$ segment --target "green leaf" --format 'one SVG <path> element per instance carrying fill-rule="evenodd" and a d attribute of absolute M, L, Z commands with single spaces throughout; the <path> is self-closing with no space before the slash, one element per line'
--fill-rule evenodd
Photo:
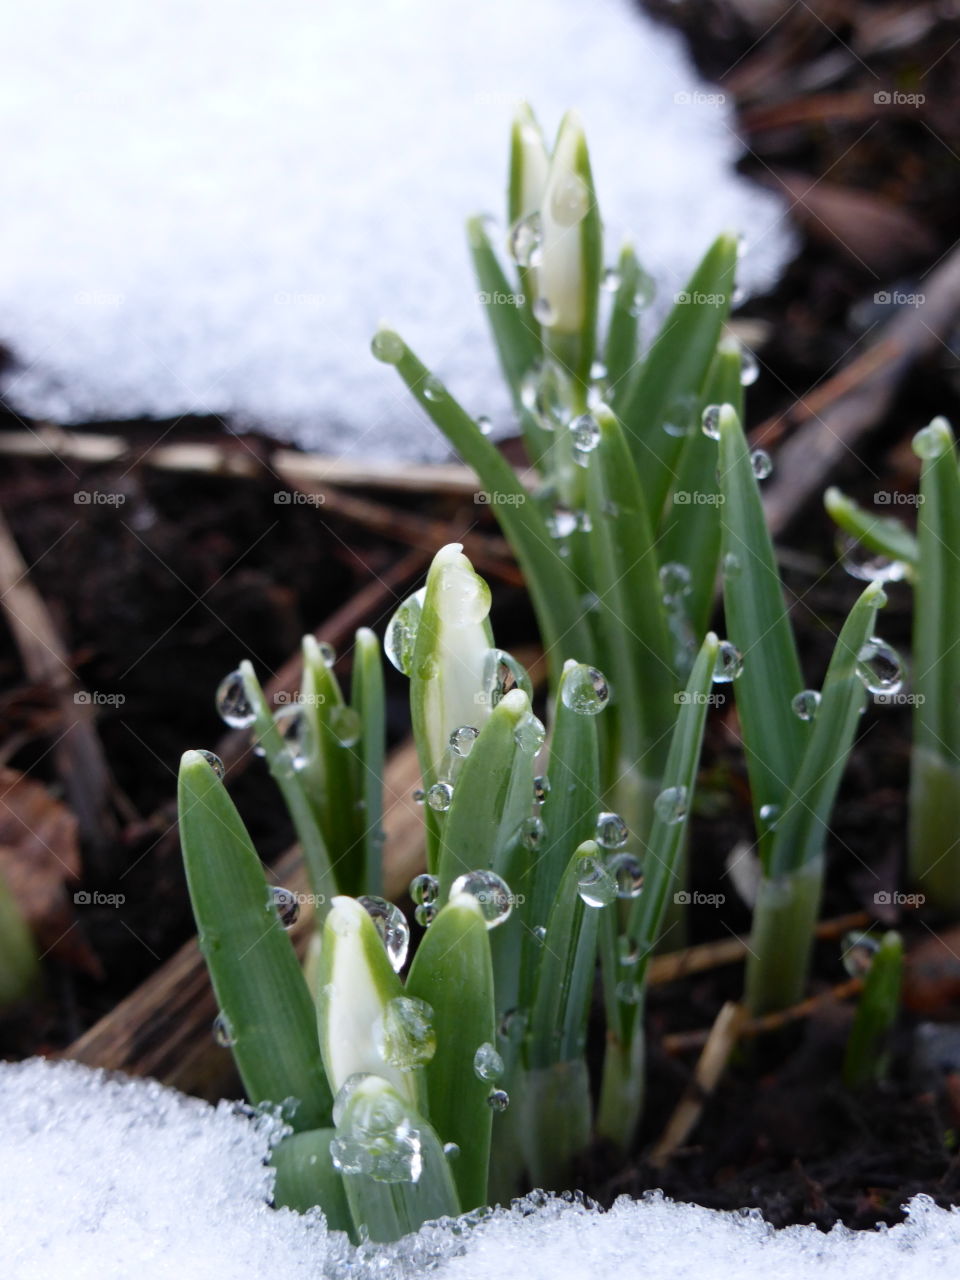
<path fill-rule="evenodd" d="M 870 965 L 847 1044 L 843 1067 L 843 1079 L 847 1088 L 856 1089 L 884 1077 L 889 1060 L 885 1042 L 899 1015 L 903 968 L 903 942 L 900 933 L 889 931 L 884 935 Z"/>
<path fill-rule="evenodd" d="M 436 1053 L 426 1067 L 430 1121 L 444 1143 L 454 1142 L 460 1150 L 451 1167 L 464 1211 L 486 1204 L 492 1113 L 486 1099 L 492 1085 L 474 1072 L 474 1058 L 480 1045 L 496 1043 L 493 978 L 489 938 L 485 922 L 474 900 L 464 894 L 442 908 L 424 936 L 413 962 L 406 985 L 407 995 L 424 1000 L 433 1010 L 433 1024 L 437 1041 Z"/>
<path fill-rule="evenodd" d="M 361 628 L 356 632 L 351 689 L 351 704 L 360 716 L 361 731 L 357 752 L 360 776 L 359 790 L 363 805 L 364 843 L 364 872 L 362 889 L 365 894 L 380 895 L 382 887 L 383 817 L 383 801 L 386 723 L 383 671 L 380 644 L 374 632 L 367 628 Z"/>
<path fill-rule="evenodd" d="M 899 519 L 889 516 L 880 516 L 867 510 L 832 486 L 824 493 L 824 505 L 827 512 L 840 529 L 854 538 L 867 550 L 903 564 L 907 571 L 905 575 L 911 580 L 918 564 L 920 554 L 916 538 Z"/>
<path fill-rule="evenodd" d="M 638 346 L 639 326 L 636 298 L 642 274 L 633 246 L 627 242 L 622 248 L 617 266 L 618 281 L 611 308 L 604 354 L 607 383 L 610 389 L 610 402 L 615 411 L 619 410 L 631 377 L 638 375 L 639 365 Z"/>
<path fill-rule="evenodd" d="M 276 1207 L 287 1207 L 304 1214 L 316 1205 L 320 1207 L 326 1219 L 328 1229 L 345 1231 L 357 1243 L 358 1237 L 347 1201 L 342 1177 L 332 1163 L 329 1147 L 337 1132 L 332 1127 L 297 1133 L 285 1138 L 273 1149 L 270 1162 L 276 1170 L 273 1200 Z"/>
<path fill-rule="evenodd" d="M 189 750 L 182 758 L 179 781 L 180 829 L 187 883 L 201 946 L 219 1008 L 234 1042 L 231 1049 L 250 1102 L 299 1100 L 291 1122 L 296 1130 L 314 1129 L 329 1121 L 331 1098 L 322 1070 L 312 1002 L 291 941 L 281 925 L 258 856 L 231 799 L 203 755 Z"/>
<path fill-rule="evenodd" d="M 721 512 L 722 550 L 725 566 L 738 565 L 736 573 L 727 566 L 724 576 L 724 601 L 728 637 L 743 656 L 743 670 L 734 687 L 760 840 L 761 858 L 767 864 L 771 842 L 759 819 L 760 810 L 769 805 L 781 807 L 800 765 L 811 728 L 792 711 L 791 702 L 804 684 L 777 566 L 745 437 L 735 412 L 726 405 L 720 412 L 719 471 L 723 500 Z"/>
<path fill-rule="evenodd" d="M 682 405 L 683 416 L 692 418 L 701 389 L 713 358 L 730 307 L 737 256 L 737 244 L 735 236 L 724 233 L 715 241 L 681 294 L 653 343 L 637 379 L 631 381 L 617 409 L 626 429 L 637 470 L 642 480 L 652 523 L 657 524 L 673 481 L 684 438 L 664 431 Z"/>
<path fill-rule="evenodd" d="M 36 991 L 40 985 L 41 973 L 35 945 L 18 903 L 11 892 L 4 876 L 0 873 L 0 1011 Z"/>

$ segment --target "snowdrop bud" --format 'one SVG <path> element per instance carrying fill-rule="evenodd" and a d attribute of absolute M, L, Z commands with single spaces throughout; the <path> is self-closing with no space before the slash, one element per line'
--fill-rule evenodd
<path fill-rule="evenodd" d="M 411 710 L 424 784 L 428 788 L 442 778 L 443 763 L 449 756 L 451 735 L 470 726 L 479 730 L 492 709 L 485 691 L 485 672 L 492 641 L 488 618 L 491 600 L 487 583 L 477 575 L 459 544 L 449 544 L 438 551 L 429 570 L 417 635 L 411 678 Z"/>
<path fill-rule="evenodd" d="M 529 105 L 523 102 L 515 115 L 511 135 L 508 211 L 511 224 L 535 214 L 539 213 L 549 171 L 549 156 L 540 127 Z"/>

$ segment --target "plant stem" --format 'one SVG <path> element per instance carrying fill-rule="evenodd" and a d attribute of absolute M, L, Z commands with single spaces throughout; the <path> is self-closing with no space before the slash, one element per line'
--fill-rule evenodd
<path fill-rule="evenodd" d="M 763 877 L 754 909 L 753 927 L 746 971 L 746 1002 L 751 1014 L 757 1016 L 788 1007 L 798 1001 L 803 993 L 816 922 L 820 904 L 823 860 L 820 856 L 777 878 Z"/>

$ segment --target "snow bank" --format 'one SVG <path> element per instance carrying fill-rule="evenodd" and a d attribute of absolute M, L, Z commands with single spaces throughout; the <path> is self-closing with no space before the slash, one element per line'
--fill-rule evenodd
<path fill-rule="evenodd" d="M 827 1236 L 808 1226 L 775 1231 L 755 1213 L 731 1214 L 670 1202 L 655 1194 L 639 1204 L 623 1198 L 605 1215 L 561 1199 L 534 1196 L 512 1210 L 495 1212 L 466 1233 L 435 1225 L 388 1249 L 355 1254 L 337 1234 L 328 1234 L 321 1218 L 268 1208 L 271 1176 L 264 1163 L 276 1125 L 248 1120 L 227 1102 L 214 1108 L 153 1083 L 112 1077 L 71 1063 L 0 1064 L 0 1272 L 6 1280 L 319 1280 L 402 1280 L 428 1274 L 436 1280 L 593 1280 L 607 1276 L 653 1280 L 871 1280 L 927 1280 L 932 1274 L 955 1274 L 960 1253 L 960 1213 L 940 1210 L 922 1196 L 912 1202 L 908 1224 L 861 1234 L 837 1228 Z"/>
<path fill-rule="evenodd" d="M 788 250 L 782 203 L 732 172 L 740 148 L 723 95 L 693 74 L 677 35 L 650 24 L 631 0 L 490 0 L 470 6 L 442 0 L 376 0 L 354 5 L 289 0 L 207 0 L 118 5 L 114 0 L 35 0 L 6 13 L 0 105 L 6 190 L 0 336 L 19 361 L 2 386 L 18 409 L 59 422 L 217 411 L 318 448 L 394 457 L 445 456 L 445 446 L 399 392 L 395 375 L 372 362 L 368 341 L 381 317 L 400 329 L 474 409 L 504 419 L 505 400 L 491 389 L 494 364 L 464 245 L 463 220 L 480 209 L 500 211 L 509 123 L 517 100 L 529 97 L 551 133 L 566 106 L 579 106 L 587 127 L 613 255 L 625 230 L 633 234 L 643 260 L 660 274 L 662 300 L 674 294 L 714 233 L 728 227 L 744 232 L 750 248 L 741 270 L 746 289 L 772 281 Z"/>

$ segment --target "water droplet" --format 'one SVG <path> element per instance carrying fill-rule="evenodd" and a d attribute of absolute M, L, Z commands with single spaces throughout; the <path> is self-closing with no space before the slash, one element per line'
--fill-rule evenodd
<path fill-rule="evenodd" d="M 548 529 L 552 537 L 557 538 L 568 537 L 578 529 L 578 519 L 576 513 L 564 506 L 558 505 L 554 509 L 551 515 L 546 521 Z"/>
<path fill-rule="evenodd" d="M 623 980 L 616 984 L 615 992 L 618 1000 L 622 1003 L 627 1004 L 635 1004 L 639 1003 L 642 995 L 642 988 L 639 984 L 631 980 Z"/>
<path fill-rule="evenodd" d="M 946 424 L 939 420 L 935 420 L 919 431 L 913 437 L 912 445 L 914 453 L 923 460 L 933 460 L 944 454 L 951 447 L 951 436 Z"/>
<path fill-rule="evenodd" d="M 362 724 L 359 713 L 353 708 L 346 705 L 340 705 L 331 710 L 329 718 L 329 727 L 338 744 L 343 747 L 351 747 L 357 744 L 361 736 Z"/>
<path fill-rule="evenodd" d="M 349 1127 L 345 1130 L 339 1126 L 329 1148 L 332 1164 L 343 1173 L 362 1173 L 377 1181 L 385 1183 L 417 1183 L 421 1175 L 423 1164 L 421 1134 L 411 1123 L 399 1098 L 378 1092 L 371 1097 L 361 1097 L 349 1110 Z"/>
<path fill-rule="evenodd" d="M 620 849 L 626 844 L 629 837 L 629 830 L 624 820 L 619 814 L 612 812 L 601 812 L 598 816 L 596 824 L 595 837 L 596 842 L 602 849 L 613 850 Z"/>
<path fill-rule="evenodd" d="M 300 912 L 300 905 L 296 894 L 289 890 L 280 886 L 271 886 L 268 891 L 268 909 L 273 908 L 277 911 L 280 922 L 284 929 L 291 929 L 298 919 Z"/>
<path fill-rule="evenodd" d="M 477 1078 L 492 1083 L 499 1079 L 504 1074 L 504 1062 L 494 1045 L 488 1042 L 484 1042 L 477 1048 L 473 1062 L 473 1069 Z"/>
<path fill-rule="evenodd" d="M 906 565 L 902 562 L 871 551 L 855 538 L 845 533 L 838 536 L 837 547 L 843 569 L 852 577 L 861 581 L 886 583 L 903 580 L 906 572 Z"/>
<path fill-rule="evenodd" d="M 588 856 L 582 859 L 578 878 L 578 894 L 586 905 L 596 908 L 606 907 L 617 899 L 617 888 L 613 877 L 603 864 L 596 858 Z"/>
<path fill-rule="evenodd" d="M 572 421 L 570 429 L 574 447 L 582 453 L 589 453 L 597 447 L 601 437 L 600 427 L 595 417 L 591 413 L 581 415 Z"/>
<path fill-rule="evenodd" d="M 201 749 L 197 752 L 203 757 L 218 779 L 222 779 L 225 775 L 225 767 L 220 757 L 211 751 L 205 749 Z"/>
<path fill-rule="evenodd" d="M 534 803 L 538 804 L 542 804 L 550 792 L 551 786 L 548 775 L 537 775 L 533 781 L 533 795 Z"/>
<path fill-rule="evenodd" d="M 630 853 L 622 852 L 611 855 L 606 861 L 606 868 L 613 878 L 616 886 L 616 896 L 620 899 L 637 899 L 642 892 L 644 885 L 644 873 L 640 861 Z"/>
<path fill-rule="evenodd" d="M 719 643 L 713 678 L 713 683 L 729 683 L 739 677 L 743 668 L 743 661 L 741 653 L 731 642 L 724 640 Z"/>
<path fill-rule="evenodd" d="M 606 292 L 615 293 L 619 289 L 621 282 L 621 277 L 619 271 L 615 268 L 609 267 L 604 270 L 602 281 L 602 287 Z"/>
<path fill-rule="evenodd" d="M 601 381 L 606 378 L 608 372 L 607 367 L 601 360 L 594 360 L 590 369 L 590 378 L 595 381 Z"/>
<path fill-rule="evenodd" d="M 669 562 L 662 565 L 659 570 L 659 580 L 662 596 L 665 603 L 676 603 L 689 593 L 691 589 L 691 573 L 689 568 L 684 564 L 677 562 Z"/>
<path fill-rule="evenodd" d="M 487 1097 L 487 1103 L 495 1112 L 502 1113 L 508 1108 L 510 1100 L 507 1092 L 501 1089 L 495 1089 L 490 1091 Z"/>
<path fill-rule="evenodd" d="M 421 788 L 417 788 L 412 791 L 411 796 L 412 800 L 417 804 L 424 804 L 426 797 L 426 792 Z"/>
<path fill-rule="evenodd" d="M 540 296 L 534 301 L 533 308 L 533 314 L 539 323 L 547 327 L 549 327 L 556 323 L 557 315 L 555 309 L 547 297 Z"/>
<path fill-rule="evenodd" d="M 587 184 L 577 172 L 568 172 L 553 186 L 550 202 L 550 212 L 552 217 L 560 226 L 568 228 L 575 226 L 583 220 L 589 210 L 590 196 Z"/>
<path fill-rule="evenodd" d="M 859 677 L 868 691 L 873 694 L 895 694 L 901 689 L 903 680 L 903 671 L 901 659 L 894 648 L 878 637 L 873 637 L 858 651 L 856 670 Z"/>
<path fill-rule="evenodd" d="M 476 727 L 465 725 L 452 730 L 449 740 L 449 745 L 454 754 L 460 757 L 468 756 L 473 745 L 478 736 L 479 731 Z"/>
<path fill-rule="evenodd" d="M 523 1011 L 516 1008 L 508 1009 L 502 1016 L 497 1031 L 498 1037 L 505 1040 L 514 1045 L 519 1045 L 526 1031 L 527 1018 Z"/>
<path fill-rule="evenodd" d="M 242 674 L 239 669 L 228 674 L 221 682 L 216 692 L 215 699 L 216 709 L 222 720 L 231 728 L 248 728 L 253 724 L 256 718 L 255 710 L 247 695 Z"/>
<path fill-rule="evenodd" d="M 327 667 L 333 667 L 336 661 L 336 651 L 334 646 L 330 643 L 326 641 L 320 641 L 317 646 L 321 659 Z"/>
<path fill-rule="evenodd" d="M 536 755 L 543 746 L 545 739 L 545 728 L 542 722 L 532 713 L 528 713 L 520 719 L 514 731 L 514 740 L 519 749 L 529 755 Z"/>
<path fill-rule="evenodd" d="M 748 347 L 742 347 L 741 352 L 741 368 L 740 377 L 741 385 L 745 387 L 751 386 L 756 382 L 759 375 L 759 365 L 755 355 Z"/>
<path fill-rule="evenodd" d="M 357 900 L 371 918 L 384 944 L 387 955 L 394 970 L 398 972 L 403 967 L 409 944 L 409 927 L 400 909 L 394 904 L 380 897 L 374 896 L 361 896 Z"/>
<path fill-rule="evenodd" d="M 405 1072 L 421 1067 L 432 1059 L 436 1050 L 436 1036 L 432 1023 L 433 1009 L 421 999 L 400 996 L 389 1000 L 373 1029 L 374 1042 L 385 1062 Z"/>
<path fill-rule="evenodd" d="M 278 732 L 295 770 L 303 769 L 309 761 L 310 751 L 310 726 L 307 717 L 298 705 L 289 705 L 280 708 L 273 714 Z"/>
<path fill-rule="evenodd" d="M 384 638 L 384 648 L 387 658 L 396 669 L 409 677 L 413 671 L 413 656 L 426 589 L 422 588 L 405 599 L 393 614 L 388 622 Z"/>
<path fill-rule="evenodd" d="M 224 1013 L 219 1012 L 212 1025 L 213 1036 L 217 1045 L 223 1048 L 231 1048 L 237 1041 L 231 1023 Z"/>
<path fill-rule="evenodd" d="M 687 788 L 681 785 L 666 788 L 658 794 L 654 802 L 654 811 L 657 818 L 668 825 L 674 825 L 680 822 L 686 817 L 688 810 L 688 795 Z"/>
<path fill-rule="evenodd" d="M 498 649 L 490 649 L 486 655 L 483 674 L 485 698 L 491 708 L 496 707 L 505 695 L 517 687 L 532 698 L 532 684 L 526 671 L 514 657 L 505 651 Z"/>
<path fill-rule="evenodd" d="M 431 904 L 435 902 L 439 893 L 439 880 L 430 874 L 422 873 L 413 878 L 409 886 L 409 894 L 415 905 L 426 904 Z"/>
<path fill-rule="evenodd" d="M 818 691 L 810 689 L 804 689 L 794 696 L 791 702 L 791 709 L 803 721 L 812 721 L 816 716 L 821 697 Z"/>
<path fill-rule="evenodd" d="M 525 819 L 521 826 L 521 840 L 528 849 L 536 849 L 542 842 L 545 829 L 542 821 L 539 817 L 533 816 Z"/>
<path fill-rule="evenodd" d="M 542 226 L 539 212 L 534 212 L 516 221 L 510 230 L 508 241 L 508 252 L 520 267 L 539 267 L 542 256 Z"/>
<path fill-rule="evenodd" d="M 769 477 L 773 469 L 773 464 L 769 454 L 764 449 L 756 448 L 750 454 L 750 461 L 754 476 L 759 480 L 763 480 Z"/>
<path fill-rule="evenodd" d="M 432 785 L 427 792 L 427 803 L 435 812 L 446 812 L 450 807 L 453 796 L 453 787 L 449 782 L 441 781 Z"/>
<path fill-rule="evenodd" d="M 451 887 L 450 894 L 451 899 L 460 894 L 465 894 L 474 898 L 479 905 L 488 930 L 503 924 L 510 916 L 514 903 L 514 897 L 505 881 L 492 870 L 477 870 L 465 873 L 456 879 Z"/>
<path fill-rule="evenodd" d="M 444 385 L 435 375 L 431 374 L 427 376 L 423 386 L 423 393 L 425 398 L 432 402 L 438 402 L 445 396 L 446 392 Z"/>
<path fill-rule="evenodd" d="M 547 930 L 545 926 L 539 925 L 532 930 L 533 937 L 539 945 L 544 945 L 547 935 Z"/>
<path fill-rule="evenodd" d="M 705 407 L 702 413 L 701 422 L 702 433 L 710 439 L 718 441 L 720 437 L 719 423 L 721 406 L 717 404 L 710 404 Z"/>
<path fill-rule="evenodd" d="M 665 413 L 663 424 L 663 429 L 665 433 L 674 438 L 681 438 L 690 435 L 695 421 L 697 405 L 697 397 L 692 393 L 684 393 L 677 396 L 668 407 Z"/>
<path fill-rule="evenodd" d="M 414 916 L 416 923 L 425 929 L 431 925 L 436 917 L 438 910 L 436 903 L 432 902 L 427 903 L 425 902 L 416 906 L 414 912 Z"/>
<path fill-rule="evenodd" d="M 542 429 L 552 432 L 565 423 L 568 417 L 569 394 L 566 375 L 552 363 L 530 370 L 525 376 L 521 385 L 521 402 Z"/>
<path fill-rule="evenodd" d="M 772 830 L 776 827 L 780 817 L 781 811 L 780 806 L 775 804 L 765 804 L 760 807 L 758 817 L 766 830 Z"/>
<path fill-rule="evenodd" d="M 581 663 L 566 668 L 561 683 L 561 697 L 565 706 L 575 713 L 585 715 L 596 715 L 607 706 L 610 696 L 609 685 L 600 670 Z"/>
<path fill-rule="evenodd" d="M 460 1156 L 460 1148 L 455 1142 L 448 1142 L 443 1145 L 443 1153 L 448 1160 L 454 1160 Z"/>
<path fill-rule="evenodd" d="M 404 354 L 404 343 L 398 334 L 389 330 L 379 330 L 374 336 L 371 342 L 371 350 L 376 359 L 384 363 L 394 365 L 398 364 Z"/>
<path fill-rule="evenodd" d="M 657 289 L 655 280 L 652 276 L 641 268 L 638 268 L 636 286 L 631 305 L 631 312 L 634 316 L 638 316 L 652 304 L 656 296 Z"/>
<path fill-rule="evenodd" d="M 618 958 L 619 962 L 622 966 L 629 967 L 636 965 L 640 957 L 640 947 L 635 941 L 625 936 L 618 937 Z"/>
<path fill-rule="evenodd" d="M 867 933 L 856 931 L 846 933 L 841 944 L 844 967 L 851 977 L 864 977 L 869 971 L 880 945 L 879 941 Z"/>
<path fill-rule="evenodd" d="M 723 556 L 722 565 L 722 571 L 725 579 L 731 580 L 739 577 L 742 572 L 742 563 L 738 556 L 733 552 L 728 552 Z"/>

